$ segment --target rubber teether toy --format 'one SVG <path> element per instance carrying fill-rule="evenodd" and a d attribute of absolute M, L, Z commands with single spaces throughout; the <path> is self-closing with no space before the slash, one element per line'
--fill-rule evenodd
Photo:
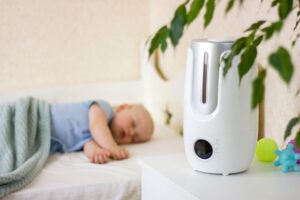
<path fill-rule="evenodd" d="M 299 171 L 299 167 L 297 164 L 297 159 L 300 159 L 300 154 L 295 153 L 293 150 L 294 145 L 292 144 L 288 144 L 287 148 L 281 151 L 280 150 L 276 150 L 275 153 L 279 157 L 278 160 L 275 161 L 274 164 L 276 167 L 282 165 L 282 172 L 295 171 Z"/>
<path fill-rule="evenodd" d="M 294 145 L 293 151 L 294 150 L 295 153 L 300 153 L 300 148 L 297 147 L 296 144 L 295 140 L 290 140 L 292 141 L 288 142 Z M 300 164 L 300 159 L 299 160 L 298 158 L 297 163 Z"/>

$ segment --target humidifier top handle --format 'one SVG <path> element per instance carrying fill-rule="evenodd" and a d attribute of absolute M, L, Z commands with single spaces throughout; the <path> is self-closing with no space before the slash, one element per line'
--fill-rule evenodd
<path fill-rule="evenodd" d="M 234 41 L 231 37 L 230 39 L 224 38 L 211 38 L 207 39 L 208 42 L 223 43 L 233 43 Z"/>
<path fill-rule="evenodd" d="M 228 56 L 230 54 L 231 50 L 226 50 L 222 52 L 219 58 L 219 62 L 222 63 L 224 58 Z"/>
<path fill-rule="evenodd" d="M 204 42 L 219 43 L 230 43 L 230 44 L 234 43 L 234 39 L 220 38 L 203 38 L 201 39 L 196 39 L 192 41 L 195 42 Z"/>

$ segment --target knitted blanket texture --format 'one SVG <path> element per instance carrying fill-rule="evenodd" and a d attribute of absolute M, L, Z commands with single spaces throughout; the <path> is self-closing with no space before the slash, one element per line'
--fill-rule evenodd
<path fill-rule="evenodd" d="M 37 174 L 39 173 L 46 162 L 48 157 L 50 145 L 50 105 L 44 101 L 31 97 L 27 97 L 16 101 L 16 102 L 0 105 L 0 198 L 10 193 L 18 190 L 22 188 L 32 181 Z"/>

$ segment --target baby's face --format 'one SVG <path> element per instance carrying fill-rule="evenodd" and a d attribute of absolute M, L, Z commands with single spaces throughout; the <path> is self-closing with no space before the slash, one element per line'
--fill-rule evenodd
<path fill-rule="evenodd" d="M 126 144 L 143 142 L 148 141 L 151 137 L 153 130 L 153 123 L 150 114 L 141 106 L 124 106 L 126 107 L 117 110 L 113 119 L 111 123 L 111 129 L 113 137 L 118 144 Z"/>

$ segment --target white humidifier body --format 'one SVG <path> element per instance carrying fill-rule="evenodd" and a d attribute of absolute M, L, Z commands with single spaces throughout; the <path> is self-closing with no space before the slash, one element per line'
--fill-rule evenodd
<path fill-rule="evenodd" d="M 233 59 L 231 67 L 225 77 L 223 74 L 224 64 L 222 61 L 222 57 L 230 52 L 233 41 L 222 41 L 205 39 L 193 40 L 191 46 L 188 50 L 188 53 L 185 86 L 184 113 L 184 143 L 187 160 L 194 170 L 208 173 L 221 174 L 225 175 L 244 171 L 248 169 L 254 156 L 258 130 L 258 110 L 251 110 L 251 103 L 252 81 L 256 74 L 256 70 L 252 67 L 239 84 L 238 70 L 237 66 L 240 60 L 239 55 Z"/>

